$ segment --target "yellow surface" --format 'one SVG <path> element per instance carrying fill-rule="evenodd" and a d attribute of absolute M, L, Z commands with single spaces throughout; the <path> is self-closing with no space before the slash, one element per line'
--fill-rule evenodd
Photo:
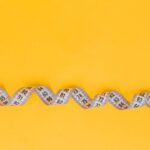
<path fill-rule="evenodd" d="M 150 23 L 149 19 L 150 13 L 149 9 L 150 3 L 148 0 L 128 0 L 124 1 L 116 0 L 28 0 L 24 1 L 14 0 L 0 0 L 0 85 L 7 89 L 8 93 L 12 95 L 17 89 L 23 86 L 43 84 L 49 86 L 56 92 L 58 89 L 66 87 L 79 86 L 87 91 L 91 97 L 100 92 L 112 89 L 120 91 L 126 98 L 131 99 L 134 94 L 142 90 L 150 90 Z M 0 149 L 5 150 L 77 150 L 149 150 L 150 124 L 150 109 L 147 107 L 124 111 L 120 111 L 108 104 L 101 108 L 97 108 L 88 110 L 84 110 L 71 99 L 67 105 L 57 106 L 47 106 L 43 104 L 35 93 L 23 107 L 0 107 Z"/>

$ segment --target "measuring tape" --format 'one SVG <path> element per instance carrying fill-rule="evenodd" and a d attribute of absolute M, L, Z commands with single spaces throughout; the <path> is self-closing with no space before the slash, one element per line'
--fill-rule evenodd
<path fill-rule="evenodd" d="M 117 91 L 113 91 L 105 92 L 101 94 L 97 94 L 92 101 L 91 97 L 90 99 L 89 97 L 85 91 L 80 88 L 67 88 L 60 90 L 59 90 L 57 94 L 54 94 L 51 89 L 45 86 L 35 86 L 31 87 L 28 87 L 20 88 L 11 98 L 4 89 L 0 88 L 0 105 L 3 106 L 23 105 L 27 100 L 33 92 L 37 93 L 37 94 L 45 104 L 49 105 L 56 104 L 63 104 L 67 103 L 70 98 L 73 98 L 78 104 L 84 108 L 90 108 L 95 107 L 102 106 L 106 104 L 106 102 L 110 102 L 112 105 L 121 110 L 123 110 L 131 108 L 135 108 L 143 106 L 145 104 L 150 107 L 150 92 L 142 92 L 134 96 L 132 102 L 130 103 L 118 92 Z"/>

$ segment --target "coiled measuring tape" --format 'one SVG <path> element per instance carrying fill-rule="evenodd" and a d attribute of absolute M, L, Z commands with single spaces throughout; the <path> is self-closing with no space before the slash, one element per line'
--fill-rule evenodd
<path fill-rule="evenodd" d="M 31 87 L 28 87 L 20 88 L 11 98 L 4 89 L 0 88 L 0 105 L 2 106 L 6 106 L 23 105 L 27 100 L 33 92 L 37 93 L 37 94 L 45 104 L 49 105 L 56 104 L 63 104 L 67 103 L 70 98 L 73 98 L 78 104 L 84 108 L 91 108 L 105 105 L 109 101 L 112 105 L 121 110 L 123 110 L 131 108 L 137 108 L 142 106 L 145 104 L 150 107 L 150 92 L 142 92 L 134 96 L 131 103 L 128 102 L 120 93 L 116 91 L 112 91 L 106 92 L 99 94 L 96 95 L 93 100 L 91 99 L 83 89 L 79 88 L 67 88 L 60 90 L 59 90 L 57 94 L 54 94 L 51 89 L 45 86 L 35 86 Z"/>

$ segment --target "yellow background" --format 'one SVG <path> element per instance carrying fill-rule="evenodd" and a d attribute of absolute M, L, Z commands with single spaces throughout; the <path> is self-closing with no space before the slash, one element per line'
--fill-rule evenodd
<path fill-rule="evenodd" d="M 131 101 L 132 96 L 136 93 L 143 90 L 150 90 L 150 23 L 149 19 L 150 13 L 149 9 L 150 3 L 148 0 L 128 0 L 124 1 L 116 0 L 26 0 L 22 1 L 16 0 L 0 0 L 0 86 L 4 87 L 11 96 L 18 89 L 23 86 L 43 84 L 52 88 L 55 92 L 61 88 L 78 86 L 86 90 L 91 97 L 100 92 L 112 89 L 118 90 L 127 98 Z M 5 150 L 48 150 L 46 149 L 63 150 L 121 150 L 149 150 L 150 128 L 150 109 L 147 107 L 125 111 L 121 111 L 108 104 L 103 107 L 85 110 L 80 107 L 71 99 L 67 105 L 57 106 L 45 106 L 42 102 L 35 93 L 23 107 L 0 107 L 0 149 Z"/>

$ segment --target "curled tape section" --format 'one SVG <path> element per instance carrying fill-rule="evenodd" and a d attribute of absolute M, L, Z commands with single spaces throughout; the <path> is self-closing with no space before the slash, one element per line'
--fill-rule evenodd
<path fill-rule="evenodd" d="M 49 105 L 58 104 L 63 104 L 67 103 L 70 98 L 73 98 L 78 104 L 84 108 L 91 108 L 105 105 L 109 101 L 112 105 L 121 110 L 123 110 L 131 108 L 137 108 L 142 106 L 146 104 L 146 105 L 150 107 L 150 92 L 142 92 L 134 96 L 131 103 L 128 102 L 119 92 L 115 91 L 103 92 L 105 93 L 98 94 L 92 99 L 88 96 L 86 92 L 80 88 L 66 88 L 58 91 L 58 93 L 56 94 L 49 88 L 45 86 L 35 86 L 31 87 L 28 87 L 20 88 L 11 98 L 4 89 L 0 88 L 0 105 L 2 106 L 6 106 L 23 105 L 27 100 L 33 92 L 37 93 L 37 94 L 45 104 Z"/>

